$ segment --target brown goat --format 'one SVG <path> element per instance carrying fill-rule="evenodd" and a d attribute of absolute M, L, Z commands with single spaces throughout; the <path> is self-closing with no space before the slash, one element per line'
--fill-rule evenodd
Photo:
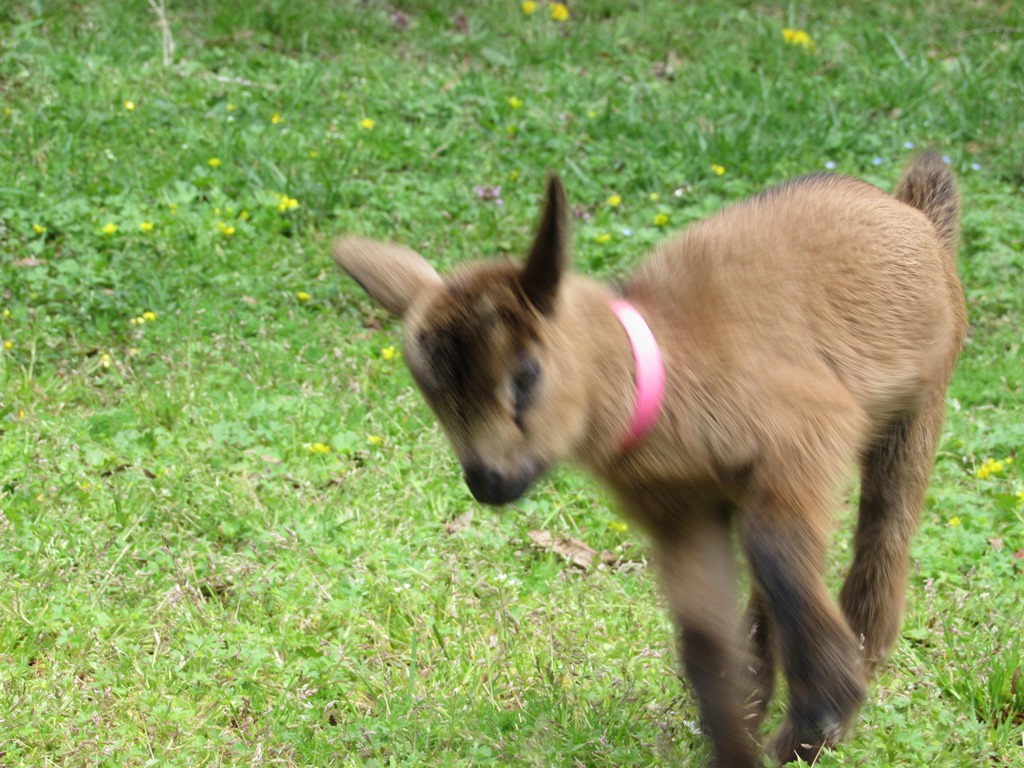
<path fill-rule="evenodd" d="M 696 692 L 718 766 L 745 767 L 761 764 L 754 738 L 774 688 L 776 660 L 790 688 L 787 719 L 764 750 L 782 763 L 799 756 L 810 761 L 843 736 L 865 694 L 867 672 L 887 655 L 901 628 L 910 539 L 918 521 L 945 410 L 944 394 L 966 331 L 965 307 L 955 263 L 961 205 L 953 176 L 940 159 L 928 153 L 911 162 L 892 197 L 863 181 L 824 173 L 793 180 L 699 222 L 655 250 L 619 291 L 568 271 L 568 208 L 561 180 L 550 177 L 541 221 L 525 264 L 491 263 L 466 267 L 444 280 L 412 250 L 360 238 L 339 238 L 332 256 L 374 299 L 405 321 L 405 360 L 450 440 L 474 497 L 489 505 L 514 501 L 554 462 L 578 460 L 611 487 L 627 514 L 650 533 L 667 600 L 680 631 L 684 667 Z M 836 607 L 824 582 L 826 546 L 837 495 L 857 464 L 862 485 L 853 559 Z M 624 298 L 639 312 L 660 350 L 663 391 L 654 423 L 628 441 L 645 364 L 612 306 Z M 734 530 L 749 567 L 751 592 L 745 620 L 738 619 Z"/>

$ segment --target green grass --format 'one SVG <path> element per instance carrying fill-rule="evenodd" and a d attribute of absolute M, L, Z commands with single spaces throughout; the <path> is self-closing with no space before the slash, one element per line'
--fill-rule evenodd
<path fill-rule="evenodd" d="M 642 561 L 644 541 L 616 521 L 607 499 L 587 478 L 563 468 L 507 511 L 476 510 L 469 527 L 448 534 L 446 524 L 474 508 L 455 462 L 396 354 L 399 331 L 327 258 L 329 237 L 350 230 L 410 243 L 441 266 L 524 249 L 547 168 L 562 172 L 577 212 L 573 242 L 578 269 L 615 278 L 667 232 L 773 182 L 831 165 L 890 189 L 913 145 L 939 147 L 959 173 L 965 201 L 962 268 L 973 331 L 949 395 L 950 415 L 916 546 L 904 637 L 880 674 L 851 739 L 822 766 L 1024 766 L 1024 519 L 1019 451 L 1024 440 L 1021 339 L 1024 220 L 1024 7 L 1019 3 L 906 2 L 791 4 L 574 2 L 568 23 L 553 22 L 546 4 L 527 17 L 516 2 L 251 2 L 188 0 L 168 4 L 174 63 L 164 67 L 160 25 L 143 0 L 41 0 L 0 5 L 0 764 L 37 766 L 246 765 L 700 765 L 708 758 L 693 699 L 676 678 L 670 630 L 652 572 L 642 567 L 580 571 L 529 545 L 528 531 L 540 528 Z M 837 539 L 834 584 L 847 556 L 848 515 Z M 814 50 L 784 43 L 783 28 L 806 29 Z M 500 186 L 503 206 L 477 197 L 476 186 Z"/>

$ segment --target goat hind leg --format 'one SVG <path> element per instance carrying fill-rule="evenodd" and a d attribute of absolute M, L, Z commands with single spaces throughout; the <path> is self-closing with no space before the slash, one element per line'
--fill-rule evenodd
<path fill-rule="evenodd" d="M 862 481 L 853 561 L 840 593 L 840 603 L 852 629 L 862 639 L 865 664 L 871 669 L 885 659 L 899 633 L 903 616 L 909 559 L 908 551 L 911 538 L 917 527 L 934 460 L 935 451 L 945 412 L 945 404 L 941 392 L 918 411 L 895 419 L 883 435 L 861 458 Z"/>

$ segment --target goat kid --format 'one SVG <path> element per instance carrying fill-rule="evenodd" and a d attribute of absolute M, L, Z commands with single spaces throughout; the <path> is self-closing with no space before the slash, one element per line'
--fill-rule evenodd
<path fill-rule="evenodd" d="M 617 290 L 569 271 L 567 201 L 558 176 L 549 177 L 541 219 L 525 264 L 494 262 L 465 267 L 444 280 L 420 255 L 404 247 L 351 236 L 334 241 L 333 258 L 378 302 L 403 320 L 406 361 L 418 386 L 450 439 L 474 498 L 491 505 L 515 501 L 553 463 L 575 459 L 608 484 L 629 516 L 649 532 L 667 600 L 680 632 L 683 665 L 696 693 L 717 766 L 732 768 L 760 765 L 755 739 L 780 667 L 790 691 L 786 720 L 764 749 L 779 762 L 814 758 L 845 734 L 865 694 L 867 672 L 887 656 L 902 622 L 909 541 L 917 525 L 945 410 L 944 396 L 966 331 L 964 300 L 955 264 L 961 204 L 953 176 L 941 159 L 926 153 L 910 163 L 892 196 L 855 178 L 820 173 L 788 182 L 699 222 L 656 249 Z M 853 558 L 836 606 L 825 585 L 826 543 L 839 491 L 857 466 L 861 488 Z M 750 572 L 751 594 L 744 617 L 737 616 L 736 536 Z"/>

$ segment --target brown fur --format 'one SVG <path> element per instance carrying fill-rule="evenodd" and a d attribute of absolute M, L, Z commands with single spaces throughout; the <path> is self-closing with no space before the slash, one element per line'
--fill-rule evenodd
<path fill-rule="evenodd" d="M 665 407 L 648 438 L 630 452 L 620 448 L 634 402 L 634 364 L 627 336 L 609 308 L 614 290 L 568 271 L 566 201 L 560 180 L 551 178 L 540 226 L 525 267 L 501 263 L 470 266 L 444 281 L 411 250 L 357 238 L 336 240 L 333 256 L 370 294 L 405 320 L 407 363 L 455 448 L 474 496 L 491 504 L 515 500 L 550 465 L 565 458 L 580 461 L 610 485 L 626 510 L 652 537 L 667 599 L 680 631 L 684 666 L 697 694 L 718 766 L 754 766 L 759 761 L 753 738 L 772 692 L 778 662 L 790 689 L 787 720 L 765 748 L 777 760 L 810 759 L 844 735 L 865 693 L 865 671 L 886 657 L 901 626 L 910 535 L 916 527 L 944 414 L 944 395 L 966 330 L 965 309 L 954 262 L 960 207 L 954 179 L 941 160 L 926 154 L 910 165 L 892 197 L 865 183 L 841 176 L 815 175 L 784 184 L 699 223 L 658 248 L 627 281 L 622 294 L 644 315 L 662 349 L 667 379 Z M 857 464 L 862 486 L 853 561 L 836 606 L 824 585 L 825 547 L 838 491 Z M 733 535 L 738 538 L 751 574 L 751 596 L 743 622 L 738 617 Z"/>

